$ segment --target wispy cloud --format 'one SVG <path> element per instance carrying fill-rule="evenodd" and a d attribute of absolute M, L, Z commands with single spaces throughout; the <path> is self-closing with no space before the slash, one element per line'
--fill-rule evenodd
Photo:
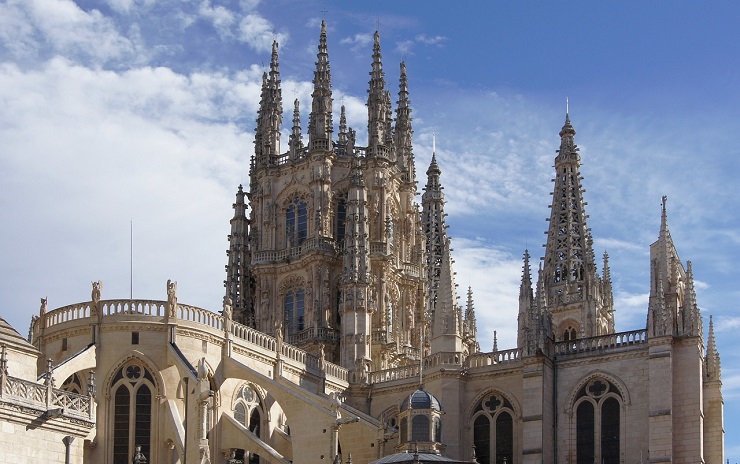
<path fill-rule="evenodd" d="M 276 32 L 275 28 L 271 22 L 263 17 L 255 14 L 247 14 L 241 21 L 239 27 L 240 32 L 239 39 L 247 44 L 255 50 L 261 52 L 265 52 L 269 51 L 274 40 L 278 41 L 281 45 L 285 45 L 288 39 L 288 34 Z"/>
<path fill-rule="evenodd" d="M 441 47 L 447 41 L 447 37 L 439 35 L 431 36 L 424 34 L 417 34 L 414 38 L 401 41 L 396 43 L 396 51 L 403 54 L 413 54 L 414 47 L 418 44 L 426 46 L 434 46 Z"/>
<path fill-rule="evenodd" d="M 367 54 L 368 48 L 373 42 L 373 35 L 369 33 L 358 33 L 353 36 L 342 38 L 339 43 L 342 45 L 348 45 L 353 53 L 358 53 L 362 52 L 364 57 Z"/>
<path fill-rule="evenodd" d="M 73 2 L 68 0 L 51 1 L 45 0 L 29 0 L 22 2 L 10 2 L 0 6 L 0 43 L 18 58 L 24 58 L 24 55 L 69 54 L 94 63 L 103 63 L 135 58 L 136 54 L 143 51 L 138 45 L 120 33 L 114 21 L 104 15 L 97 10 L 84 11 Z"/>

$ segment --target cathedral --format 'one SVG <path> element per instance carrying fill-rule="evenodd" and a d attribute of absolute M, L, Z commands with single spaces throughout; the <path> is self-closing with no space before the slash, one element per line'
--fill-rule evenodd
<path fill-rule="evenodd" d="M 401 63 L 396 104 L 386 84 L 379 33 L 374 34 L 367 102 L 367 142 L 362 146 L 341 105 L 336 129 L 326 28 L 322 23 L 309 110 L 294 101 L 286 150 L 281 145 L 283 114 L 278 42 L 273 43 L 269 72 L 264 73 L 247 189 L 239 185 L 229 227 L 224 300 L 220 308 L 202 309 L 177 300 L 177 282 L 167 281 L 161 300 L 105 299 L 102 281 L 93 282 L 90 300 L 51 310 L 43 298 L 26 339 L 0 319 L 0 422 L 4 449 L 10 452 L 0 462 L 133 463 L 195 464 L 218 463 L 278 464 L 439 462 L 493 464 L 558 463 L 569 464 L 724 463 L 723 403 L 720 361 L 710 317 L 706 334 L 696 297 L 691 263 L 680 260 L 669 230 L 666 197 L 656 218 L 656 241 L 650 245 L 650 282 L 645 326 L 618 333 L 608 255 L 596 258 L 586 214 L 576 132 L 568 114 L 560 131 L 544 257 L 534 270 L 524 249 L 519 297 L 517 346 L 483 353 L 478 344 L 473 290 L 458 296 L 445 212 L 442 171 L 433 149 L 425 175 L 417 177 L 409 88 L 405 64 Z"/>

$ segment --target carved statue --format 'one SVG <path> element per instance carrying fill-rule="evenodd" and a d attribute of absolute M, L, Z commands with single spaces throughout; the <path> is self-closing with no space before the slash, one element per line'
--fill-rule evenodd
<path fill-rule="evenodd" d="M 226 332 L 230 331 L 232 316 L 232 300 L 227 296 L 224 297 L 223 306 L 224 328 Z"/>
<path fill-rule="evenodd" d="M 167 284 L 167 306 L 169 317 L 176 317 L 177 307 L 177 294 L 176 296 L 177 288 L 177 282 L 174 282 L 168 279 Z"/>
<path fill-rule="evenodd" d="M 321 343 L 319 347 L 319 368 L 321 372 L 325 371 L 326 362 L 325 353 L 325 347 L 324 343 Z"/>
<path fill-rule="evenodd" d="M 94 282 L 92 282 L 92 288 L 91 297 L 92 301 L 95 306 L 99 303 L 101 296 L 102 285 L 102 281 L 98 280 L 100 281 Z"/>
<path fill-rule="evenodd" d="M 275 321 L 275 328 L 274 326 L 275 335 L 278 345 L 279 349 L 281 347 L 284 341 L 283 324 L 282 318 L 278 317 Z"/>
<path fill-rule="evenodd" d="M 42 317 L 46 314 L 47 308 L 47 299 L 46 297 L 40 299 L 40 317 Z"/>
<path fill-rule="evenodd" d="M 91 315 L 97 315 L 98 313 L 100 298 L 101 300 L 102 281 L 98 280 L 97 282 L 92 282 L 92 287 L 91 298 L 92 300 Z"/>

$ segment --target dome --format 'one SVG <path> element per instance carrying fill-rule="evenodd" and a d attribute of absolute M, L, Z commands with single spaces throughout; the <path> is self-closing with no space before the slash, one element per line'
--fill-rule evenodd
<path fill-rule="evenodd" d="M 400 407 L 400 411 L 402 412 L 409 409 L 431 409 L 440 411 L 441 407 L 439 401 L 431 394 L 425 391 L 421 387 L 412 393 L 406 398 L 405 398 Z"/>

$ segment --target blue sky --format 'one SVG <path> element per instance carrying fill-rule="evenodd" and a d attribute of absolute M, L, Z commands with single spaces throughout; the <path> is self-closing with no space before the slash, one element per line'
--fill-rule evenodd
<path fill-rule="evenodd" d="M 522 253 L 527 246 L 535 259 L 542 255 L 553 163 L 568 97 L 582 157 L 585 195 L 597 256 L 608 250 L 615 289 L 617 331 L 644 327 L 648 292 L 648 245 L 658 237 L 661 195 L 668 195 L 669 226 L 682 260 L 692 260 L 703 317 L 714 315 L 723 370 L 727 458 L 740 461 L 740 342 L 733 335 L 740 326 L 735 266 L 740 259 L 739 203 L 740 125 L 740 4 L 733 2 L 535 2 L 338 1 L 100 0 L 1 0 L 0 5 L 0 243 L 0 313 L 24 335 L 43 295 L 52 308 L 88 299 L 91 280 L 103 279 L 103 298 L 121 298 L 129 296 L 129 230 L 133 219 L 134 297 L 164 299 L 166 279 L 177 280 L 180 301 L 217 311 L 223 294 L 226 237 L 236 186 L 247 178 L 261 80 L 273 38 L 278 38 L 285 110 L 295 97 L 308 109 L 320 20 L 327 19 L 335 106 L 344 101 L 361 145 L 366 125 L 365 103 L 373 32 L 379 26 L 388 88 L 396 95 L 400 60 L 407 61 L 418 173 L 422 180 L 431 155 L 432 133 L 437 133 L 437 154 L 445 187 L 458 284 L 473 287 L 482 349 L 490 350 L 495 329 L 501 349 L 515 345 L 516 309 Z"/>

